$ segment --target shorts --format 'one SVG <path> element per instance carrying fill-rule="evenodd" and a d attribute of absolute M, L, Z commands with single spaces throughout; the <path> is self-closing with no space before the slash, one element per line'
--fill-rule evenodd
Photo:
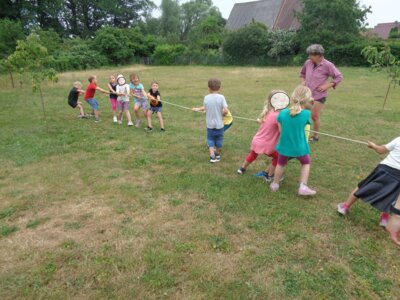
<path fill-rule="evenodd" d="M 77 100 L 76 102 L 72 102 L 68 101 L 68 103 L 72 108 L 76 108 L 78 104 Z"/>
<path fill-rule="evenodd" d="M 229 124 L 224 125 L 224 133 L 226 131 L 232 126 L 233 122 L 232 122 Z"/>
<path fill-rule="evenodd" d="M 211 129 L 207 128 L 207 143 L 209 148 L 213 147 L 214 148 L 222 148 L 223 144 L 224 136 L 224 128 L 218 129 Z"/>
<path fill-rule="evenodd" d="M 292 157 L 299 160 L 302 166 L 303 165 L 310 164 L 311 162 L 310 157 L 307 153 L 307 155 L 296 157 Z M 278 165 L 282 166 L 286 166 L 290 158 L 290 157 L 279 154 L 278 159 Z"/>
<path fill-rule="evenodd" d="M 135 107 L 143 108 L 141 109 L 144 111 L 145 111 L 149 109 L 149 105 L 146 99 L 144 98 L 143 98 L 139 100 L 137 98 L 135 101 Z"/>
<path fill-rule="evenodd" d="M 322 98 L 318 100 L 313 100 L 317 102 L 318 102 L 322 104 L 325 104 L 327 100 L 327 98 L 325 97 L 323 98 Z"/>
<path fill-rule="evenodd" d="M 111 106 L 112 106 L 112 110 L 115 111 L 117 108 L 118 102 L 117 98 L 110 98 Z"/>
<path fill-rule="evenodd" d="M 119 111 L 125 112 L 123 111 L 129 110 L 129 102 L 127 101 L 118 101 L 118 107 Z"/>
<path fill-rule="evenodd" d="M 100 110 L 99 109 L 99 105 L 96 99 L 95 98 L 91 98 L 86 100 L 89 105 L 91 106 L 94 111 Z"/>
<path fill-rule="evenodd" d="M 160 112 L 161 114 L 162 110 L 162 106 L 158 107 L 156 107 L 150 106 L 150 110 L 154 113 L 156 113 Z"/>

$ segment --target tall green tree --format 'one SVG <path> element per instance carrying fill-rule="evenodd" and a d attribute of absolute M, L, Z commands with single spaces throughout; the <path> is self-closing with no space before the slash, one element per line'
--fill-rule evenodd
<path fill-rule="evenodd" d="M 212 15 L 205 18 L 192 28 L 189 36 L 190 44 L 190 48 L 195 49 L 200 49 L 206 51 L 210 49 L 218 49 L 221 47 L 226 31 L 224 27 L 225 23 L 220 21 L 220 19 L 216 16 Z"/>
<path fill-rule="evenodd" d="M 316 43 L 321 44 L 326 48 L 337 45 L 341 45 L 349 43 L 360 37 L 359 31 L 363 28 L 366 19 L 367 13 L 371 12 L 370 7 L 360 7 L 358 0 L 331 0 L 327 1 L 315 0 L 302 0 L 304 8 L 302 12 L 297 14 L 301 27 L 298 33 L 298 40 L 304 50 L 308 45 Z"/>
<path fill-rule="evenodd" d="M 172 39 L 178 39 L 180 32 L 180 6 L 178 0 L 162 0 L 160 7 L 161 11 L 160 24 L 160 32 L 162 36 Z"/>
<path fill-rule="evenodd" d="M 23 40 L 25 37 L 21 23 L 18 21 L 7 19 L 0 20 L 0 58 L 5 58 L 12 53 L 15 49 L 18 40 Z"/>

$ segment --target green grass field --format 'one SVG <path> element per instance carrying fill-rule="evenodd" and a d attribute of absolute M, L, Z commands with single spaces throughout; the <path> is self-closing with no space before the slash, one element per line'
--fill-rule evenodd
<path fill-rule="evenodd" d="M 93 119 L 79 120 L 76 112 L 68 106 L 66 98 L 74 80 L 80 80 L 86 85 L 88 75 L 97 74 L 100 86 L 105 87 L 109 74 L 138 72 L 146 88 L 154 78 L 159 81 L 161 94 L 165 100 L 190 107 L 202 105 L 209 77 L 220 77 L 223 82 L 223 92 L 234 115 L 257 118 L 267 94 L 273 89 L 283 89 L 290 93 L 298 82 L 298 68 L 264 68 L 160 67 L 131 66 L 125 68 L 65 73 L 59 75 L 60 83 L 43 85 L 50 130 L 46 132 L 38 95 L 33 93 L 27 82 L 12 90 L 8 77 L 1 77 L 0 146 L 0 299 L 333 299 L 398 299 L 400 262 L 399 250 L 378 225 L 379 213 L 360 201 L 344 219 L 336 213 L 336 205 L 383 159 L 365 146 L 324 137 L 316 144 L 311 145 L 313 162 L 309 184 L 319 190 L 316 197 L 307 200 L 296 195 L 299 166 L 295 161 L 289 164 L 280 193 L 272 194 L 264 181 L 251 175 L 265 167 L 266 158 L 260 157 L 243 177 L 235 174 L 246 155 L 258 124 L 237 119 L 226 135 L 222 161 L 214 165 L 209 164 L 205 138 L 204 115 L 165 105 L 164 114 L 167 133 L 159 132 L 158 120 L 154 119 L 155 132 L 148 134 L 142 129 L 113 125 L 108 97 L 98 94 L 103 122 L 95 124 Z M 336 91 L 332 91 L 322 117 L 321 131 L 356 139 L 385 143 L 400 135 L 400 95 L 398 89 L 391 92 L 386 111 L 380 111 L 387 85 L 386 75 L 359 68 L 340 68 L 346 78 Z"/>

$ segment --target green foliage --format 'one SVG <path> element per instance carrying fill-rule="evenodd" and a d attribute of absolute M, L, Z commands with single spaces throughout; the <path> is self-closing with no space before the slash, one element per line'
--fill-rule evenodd
<path fill-rule="evenodd" d="M 12 53 L 15 49 L 18 40 L 23 40 L 25 37 L 22 27 L 21 23 L 19 21 L 15 21 L 8 19 L 2 19 L 0 22 L 0 58 L 5 58 Z"/>
<path fill-rule="evenodd" d="M 97 68 L 109 64 L 108 58 L 95 50 L 90 49 L 88 42 L 79 38 L 69 40 L 65 40 L 63 44 L 63 49 L 56 57 L 53 65 L 55 69 L 59 71 L 76 70 L 82 70 L 92 68 Z"/>
<path fill-rule="evenodd" d="M 284 30 L 275 30 L 269 33 L 269 44 L 270 46 L 269 51 L 267 48 L 267 54 L 269 57 L 277 59 L 279 61 L 282 57 L 289 56 L 293 55 L 297 53 L 299 49 L 299 45 L 296 39 L 296 34 L 294 31 Z"/>
<path fill-rule="evenodd" d="M 190 34 L 190 47 L 195 49 L 199 48 L 206 51 L 209 49 L 219 49 L 221 46 L 224 38 L 225 32 L 224 25 L 220 23 L 218 18 L 215 16 L 210 16 L 203 19 L 198 25 L 194 26 Z"/>
<path fill-rule="evenodd" d="M 175 39 L 179 39 L 180 27 L 180 11 L 181 9 L 177 0 L 162 0 L 160 7 L 161 11 L 160 26 L 160 34 L 164 37 L 168 38 L 171 40 Z"/>
<path fill-rule="evenodd" d="M 176 63 L 178 58 L 184 54 L 186 52 L 187 48 L 183 45 L 177 44 L 179 45 L 162 44 L 164 45 L 158 45 L 155 49 L 153 56 L 153 58 L 157 64 L 164 65 L 172 65 Z"/>
<path fill-rule="evenodd" d="M 352 42 L 360 37 L 360 31 L 366 18 L 366 14 L 370 12 L 370 8 L 364 7 L 360 7 L 358 0 L 333 0 L 329 1 L 311 0 L 303 0 L 304 10 L 296 15 L 302 25 L 298 33 L 298 40 L 303 50 L 311 44 L 320 43 L 327 49 L 333 46 L 343 45 Z"/>
<path fill-rule="evenodd" d="M 32 86 L 34 90 L 40 89 L 41 83 L 45 80 L 57 81 L 56 71 L 51 67 L 54 62 L 53 56 L 49 55 L 46 47 L 41 44 L 40 37 L 36 34 L 32 32 L 25 41 L 18 41 L 15 52 L 10 55 L 7 60 L 10 65 L 12 65 L 15 70 L 20 73 L 28 73 L 32 81 Z"/>
<path fill-rule="evenodd" d="M 391 39 L 400 39 L 400 33 L 398 29 L 398 27 L 395 27 L 390 30 L 388 38 Z"/>
<path fill-rule="evenodd" d="M 228 63 L 237 64 L 257 63 L 261 57 L 265 54 L 265 49 L 269 49 L 271 45 L 270 44 L 268 30 L 264 25 L 260 23 L 253 22 L 245 27 L 233 32 L 229 33 L 223 45 L 224 54 Z"/>
<path fill-rule="evenodd" d="M 58 33 L 56 32 L 51 28 L 52 29 L 46 30 L 39 29 L 36 32 L 39 36 L 41 44 L 46 46 L 47 50 L 50 55 L 54 55 L 55 53 L 61 49 L 61 39 Z"/>

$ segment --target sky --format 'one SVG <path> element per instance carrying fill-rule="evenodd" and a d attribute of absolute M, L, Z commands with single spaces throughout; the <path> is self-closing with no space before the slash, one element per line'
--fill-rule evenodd
<path fill-rule="evenodd" d="M 368 14 L 367 19 L 368 27 L 374 27 L 376 24 L 389 22 L 400 21 L 400 0 L 359 0 L 361 5 L 371 6 L 372 13 Z M 235 3 L 250 2 L 252 1 L 248 0 L 235 0 L 231 1 L 223 0 L 213 0 L 214 5 L 219 8 L 221 12 L 223 17 L 227 19 Z M 161 0 L 152 0 L 156 5 L 160 5 Z M 180 3 L 186 2 L 189 0 L 181 0 Z M 156 17 L 159 13 L 155 12 Z"/>

